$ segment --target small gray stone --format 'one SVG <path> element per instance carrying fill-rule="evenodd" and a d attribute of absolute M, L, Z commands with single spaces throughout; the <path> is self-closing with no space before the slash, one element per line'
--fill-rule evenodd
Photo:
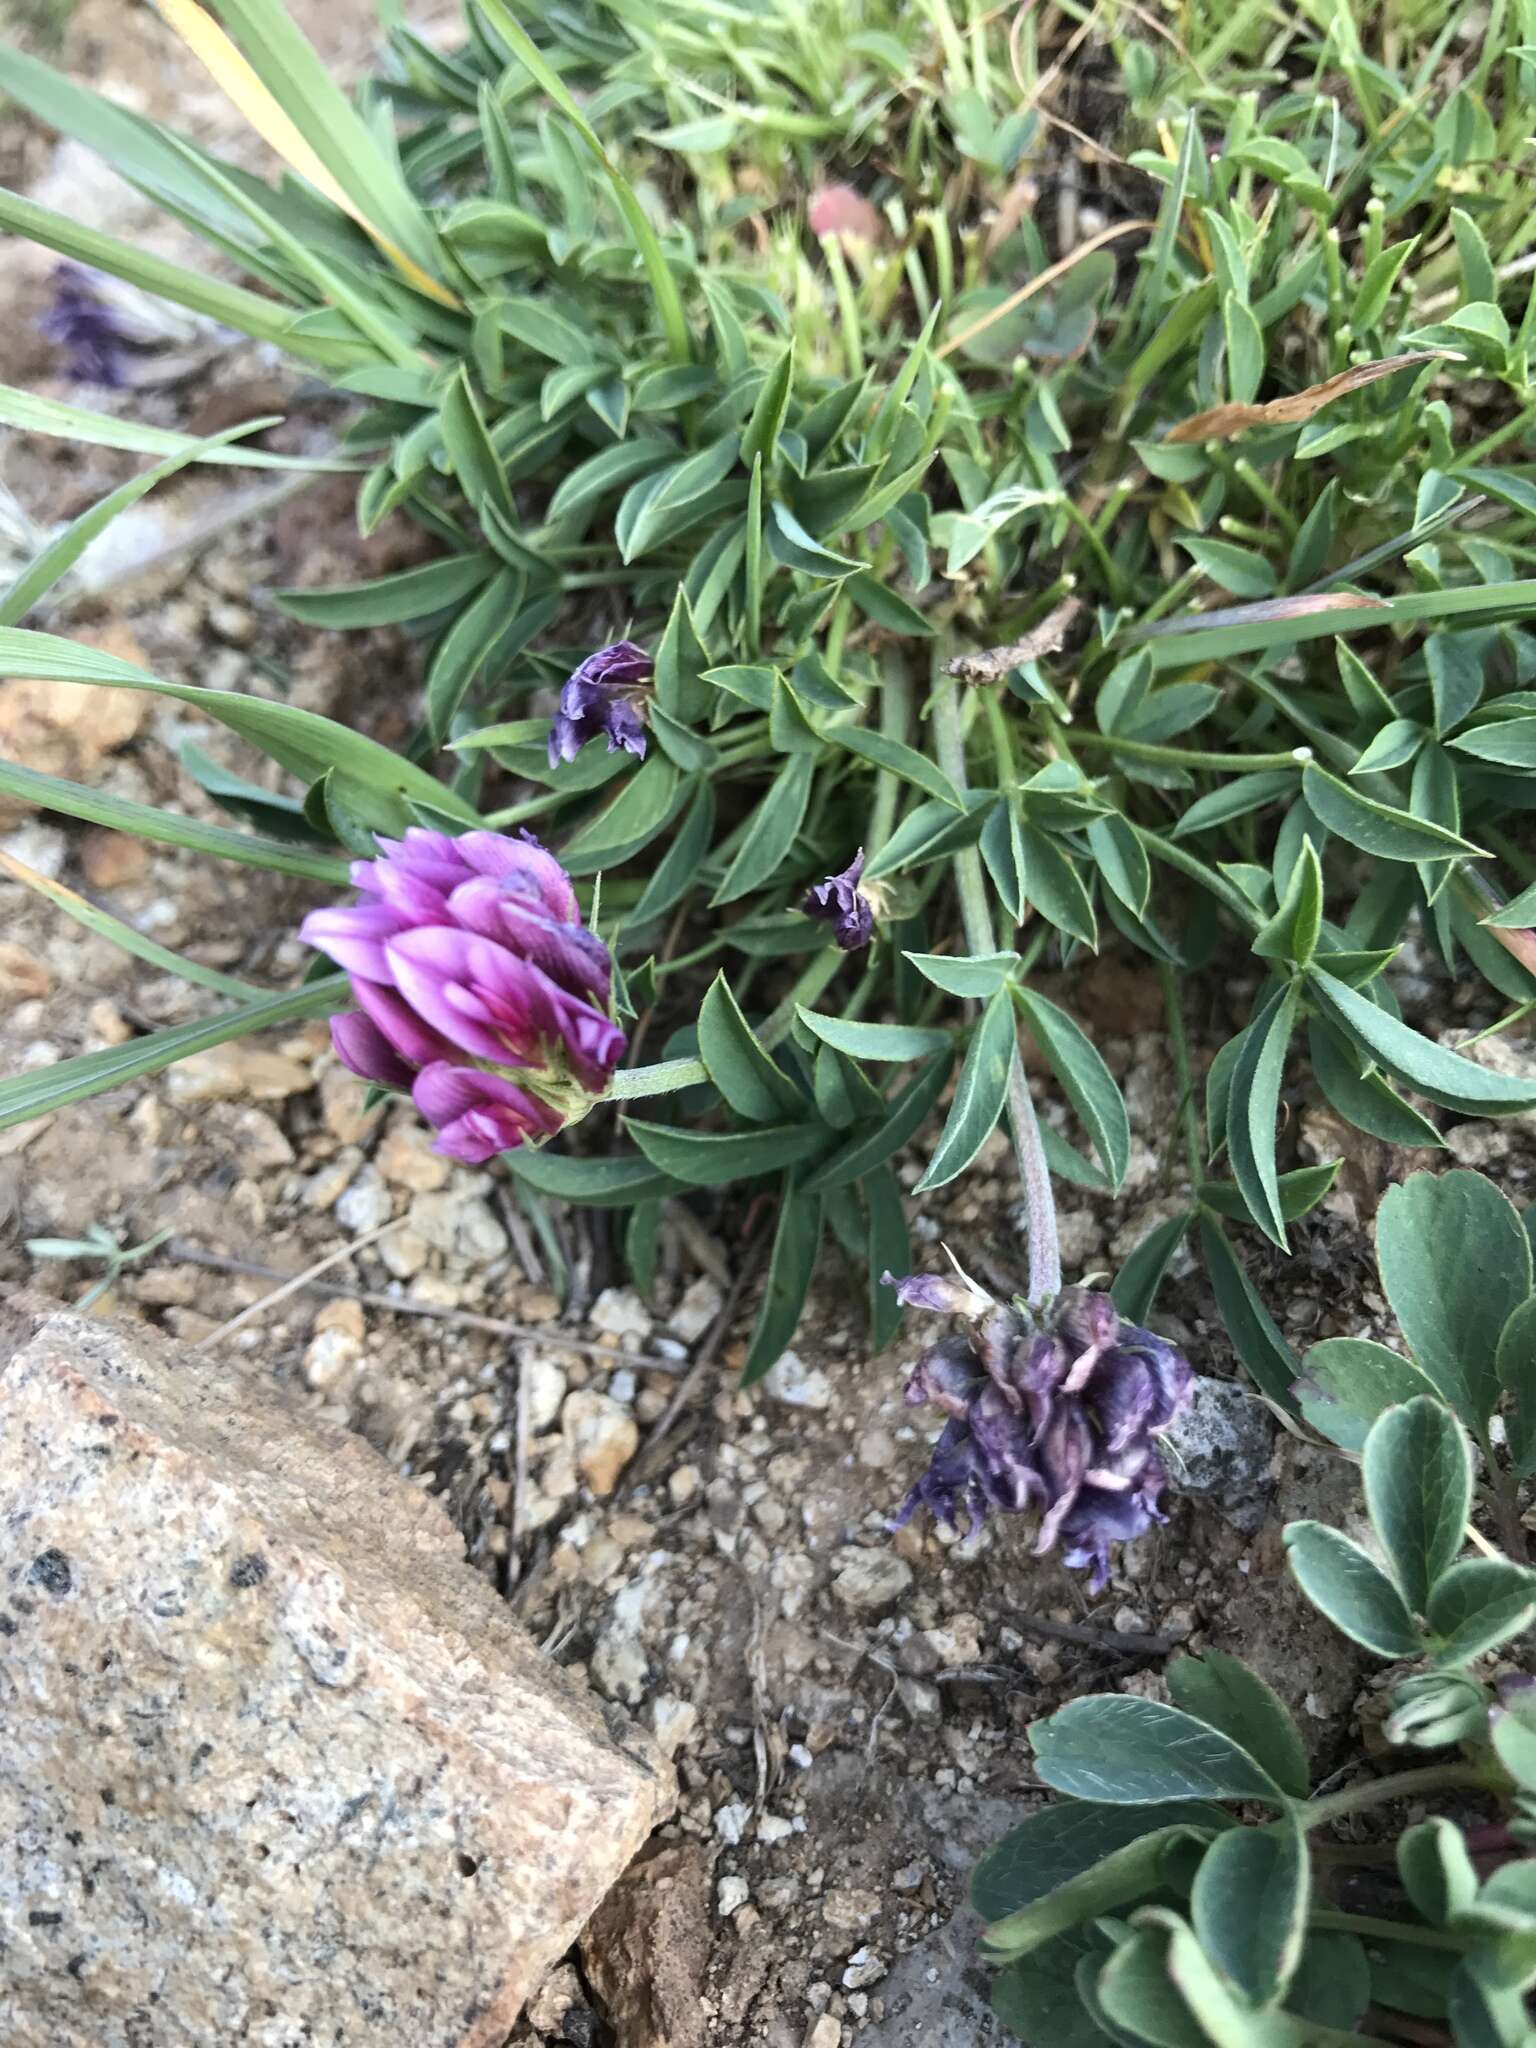
<path fill-rule="evenodd" d="M 840 1552 L 836 1562 L 832 1587 L 833 1596 L 855 1612 L 872 1613 L 891 1606 L 910 1588 L 914 1577 L 911 1566 L 893 1551 L 867 1549 L 849 1546 Z"/>
<path fill-rule="evenodd" d="M 808 1366 L 793 1350 L 783 1353 L 766 1374 L 763 1383 L 766 1391 L 771 1398 L 785 1405 L 821 1411 L 831 1407 L 832 1387 L 827 1375 L 818 1368 Z"/>
<path fill-rule="evenodd" d="M 475 1263 L 487 1263 L 505 1253 L 508 1243 L 506 1231 L 485 1200 L 450 1189 L 416 1196 L 409 1213 L 410 1227 L 422 1238 L 445 1254 Z"/>
<path fill-rule="evenodd" d="M 1252 1533 L 1262 1524 L 1272 1483 L 1269 1470 L 1276 1425 L 1261 1401 L 1234 1382 L 1199 1376 L 1194 1382 L 1192 1405 L 1164 1435 L 1162 1457 L 1174 1490 L 1206 1500 L 1244 1533 Z"/>

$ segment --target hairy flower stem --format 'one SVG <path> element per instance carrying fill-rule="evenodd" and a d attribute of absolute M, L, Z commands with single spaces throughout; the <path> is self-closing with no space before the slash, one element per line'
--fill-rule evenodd
<path fill-rule="evenodd" d="M 1317 1909 L 1309 1915 L 1308 1924 L 1311 1930 L 1348 1933 L 1370 1940 L 1389 1940 L 1462 1954 L 1469 1953 L 1476 1944 L 1476 1936 L 1410 1923 L 1328 1909 Z"/>
<path fill-rule="evenodd" d="M 1309 1802 L 1299 1815 L 1305 1828 L 1310 1830 L 1367 1807 L 1438 1790 L 1462 1789 L 1489 1792 L 1496 1790 L 1498 1781 L 1484 1765 L 1461 1762 L 1421 1767 L 1379 1779 Z"/>
<path fill-rule="evenodd" d="M 1028 1243 L 1028 1300 L 1036 1306 L 1061 1292 L 1062 1276 L 1056 1209 L 1038 1123 L 1017 1041 L 1009 1073 L 1008 1111 L 1025 1200 Z M 996 941 L 979 852 L 972 846 L 958 853 L 955 863 L 966 943 L 973 955 L 995 952 Z M 936 745 L 940 765 L 958 791 L 965 792 L 967 784 L 958 688 L 950 678 L 941 675 L 934 692 L 933 711 Z"/>

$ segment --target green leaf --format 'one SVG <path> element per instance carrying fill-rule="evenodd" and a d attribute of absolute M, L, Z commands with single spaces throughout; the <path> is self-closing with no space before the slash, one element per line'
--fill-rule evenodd
<path fill-rule="evenodd" d="M 1251 1214 L 1283 1251 L 1287 1247 L 1276 1165 L 1276 1127 L 1281 1083 L 1296 1009 L 1295 989 L 1289 985 L 1275 995 L 1244 1036 L 1243 1050 L 1232 1073 L 1226 1123 L 1228 1149 L 1235 1179 Z"/>
<path fill-rule="evenodd" d="M 297 844 L 262 837 L 183 817 L 0 760 L 0 794 L 12 795 L 41 808 L 102 825 L 156 843 L 178 846 L 210 856 L 345 887 L 349 884 L 349 866 L 344 862 Z"/>
<path fill-rule="evenodd" d="M 1411 1611 L 1425 1614 L 1432 1586 L 1457 1556 L 1463 1544 L 1472 1491 L 1471 1455 L 1455 1417 L 1436 1399 L 1426 1394 L 1384 1412 L 1371 1428 L 1363 1453 L 1363 1482 L 1370 1520 Z"/>
<path fill-rule="evenodd" d="M 503 566 L 455 619 L 435 651 L 428 673 L 426 689 L 427 726 L 432 739 L 441 746 L 466 695 L 494 653 L 501 648 L 523 584 L 522 573 Z M 544 624 L 553 615 L 554 604 L 547 604 L 542 616 Z"/>
<path fill-rule="evenodd" d="M 490 436 L 466 366 L 461 364 L 441 400 L 439 420 L 444 450 L 460 484 L 476 511 L 484 515 L 484 508 L 492 505 L 511 516 L 515 509 L 505 469 Z"/>
<path fill-rule="evenodd" d="M 982 1951 L 990 1962 L 1014 1961 L 1077 1926 L 1144 1898 L 1161 1888 L 1163 1862 L 1169 1851 L 1186 1844 L 1204 1845 L 1210 1838 L 1210 1829 L 1165 1821 L 1101 1855 L 1098 1860 L 986 1928 L 981 1940 Z"/>
<path fill-rule="evenodd" d="M 952 1042 L 951 1034 L 944 1029 L 894 1024 L 884 1024 L 823 1015 L 797 1005 L 797 1016 L 820 1040 L 852 1058 L 884 1062 L 904 1062 L 925 1057 L 928 1053 L 948 1050 Z"/>
<path fill-rule="evenodd" d="M 1514 1405 L 1505 1408 L 1504 1421 L 1509 1450 L 1519 1472 L 1528 1472 L 1536 1458 L 1536 1296 L 1515 1307 L 1500 1333 L 1496 1356 L 1496 1369 L 1499 1383 Z"/>
<path fill-rule="evenodd" d="M 1357 2026 L 1371 2000 L 1371 1970 L 1363 1944 L 1354 1936 L 1331 1933 L 1314 1933 L 1308 1936 L 1286 2000 L 1287 2010 L 1318 2025 L 1348 2030 Z"/>
<path fill-rule="evenodd" d="M 769 505 L 766 537 L 769 553 L 781 566 L 824 580 L 840 581 L 863 566 L 856 558 L 839 555 L 816 541 L 784 503 L 776 501 Z"/>
<path fill-rule="evenodd" d="M 1498 1402 L 1500 1387 L 1496 1366 L 1499 1339 L 1512 1313 L 1532 1295 L 1531 1245 L 1516 1210 L 1490 1181 L 1475 1172 L 1457 1170 L 1438 1176 L 1420 1172 L 1387 1192 L 1378 1213 L 1377 1255 L 1383 1284 L 1415 1362 L 1472 1431 L 1480 1431 Z"/>
<path fill-rule="evenodd" d="M 992 1982 L 992 2010 L 1002 2025 L 1027 2042 L 1049 2042 L 1052 2048 L 1115 2048 L 1110 2038 L 1090 2016 L 1076 1987 L 1074 1972 L 1081 1961 L 1095 1968 L 1101 1947 L 1092 1935 L 1071 1933 L 1059 1937 L 1024 1960 L 1001 1969 Z"/>
<path fill-rule="evenodd" d="M 1430 678 L 1436 735 L 1442 737 L 1461 723 L 1480 701 L 1498 636 L 1495 630 L 1486 628 L 1473 631 L 1434 633 L 1425 642 L 1424 655 Z"/>
<path fill-rule="evenodd" d="M 928 980 L 948 993 L 965 998 L 985 999 L 1006 986 L 1019 967 L 1020 956 L 1011 950 L 975 956 L 907 953 L 903 956 Z"/>
<path fill-rule="evenodd" d="M 501 1163 L 509 1173 L 542 1194 L 580 1206 L 629 1208 L 635 1204 L 685 1192 L 685 1184 L 659 1171 L 642 1156 L 573 1157 L 543 1148 L 523 1146 L 501 1155 Z"/>
<path fill-rule="evenodd" d="M 1202 1214 L 1199 1227 L 1201 1246 L 1222 1319 L 1237 1355 L 1254 1382 L 1268 1398 L 1292 1414 L 1299 1412 L 1293 1386 L 1300 1373 L 1299 1364 L 1253 1287 L 1215 1218 Z"/>
<path fill-rule="evenodd" d="M 1130 1131 L 1128 1116 L 1120 1090 L 1092 1042 L 1068 1014 L 1033 991 L 1015 987 L 1014 998 L 1040 1048 L 1089 1137 L 1114 1189 L 1119 1189 L 1129 1165 Z"/>
<path fill-rule="evenodd" d="M 826 1142 L 827 1134 L 818 1124 L 781 1125 L 742 1133 L 712 1134 L 628 1118 L 625 1126 L 644 1156 L 660 1171 L 689 1186 L 720 1186 L 739 1179 L 753 1179 L 811 1157 Z"/>
<path fill-rule="evenodd" d="M 713 908 L 738 900 L 772 878 L 786 857 L 801 827 L 809 797 L 815 762 L 811 755 L 792 755 L 758 807 L 752 823 L 725 876 L 710 902 Z"/>
<path fill-rule="evenodd" d="M 1413 760 L 1425 743 L 1428 736 L 1425 728 L 1413 719 L 1393 718 L 1377 732 L 1348 772 L 1352 777 L 1387 772 L 1406 765 Z"/>
<path fill-rule="evenodd" d="M 1169 1975 L 1166 1938 L 1149 1928 L 1131 1932 L 1120 1942 L 1104 1966 L 1090 1996 L 1106 2025 L 1116 2026 L 1115 2042 L 1135 2048 L 1209 2048 L 1210 2037 L 1196 2022 L 1186 2002 Z"/>
<path fill-rule="evenodd" d="M 864 1180 L 863 1191 L 868 1218 L 867 1265 L 871 1348 L 878 1354 L 893 1340 L 901 1324 L 900 1307 L 894 1289 L 884 1286 L 882 1276 L 887 1272 L 903 1273 L 911 1268 L 912 1256 L 900 1184 L 890 1166 L 881 1166 Z"/>
<path fill-rule="evenodd" d="M 288 771 L 311 783 L 331 771 L 340 781 L 347 805 L 375 829 L 398 830 L 413 822 L 410 802 L 470 824 L 478 822 L 472 807 L 414 763 L 361 734 L 291 704 L 159 680 L 123 660 L 80 643 L 15 628 L 0 628 L 0 674 L 76 681 L 144 690 L 189 703 L 261 748 Z"/>
<path fill-rule="evenodd" d="M 765 1290 L 742 1374 L 741 1386 L 750 1386 L 763 1377 L 788 1347 L 794 1335 L 810 1287 L 821 1239 L 821 1198 L 796 1189 L 787 1177 L 780 1197 L 780 1209 Z"/>
<path fill-rule="evenodd" d="M 1137 918 L 1145 915 L 1151 888 L 1150 863 L 1140 841 L 1124 818 L 1117 813 L 1095 819 L 1089 824 L 1086 835 L 1096 865 L 1107 887 Z"/>
<path fill-rule="evenodd" d="M 1336 1160 L 1314 1167 L 1293 1169 L 1278 1176 L 1280 1213 L 1288 1223 L 1306 1214 L 1327 1195 L 1338 1176 L 1343 1161 Z M 1201 1205 L 1224 1217 L 1237 1221 L 1255 1221 L 1240 1191 L 1234 1184 L 1217 1181 L 1204 1181 L 1199 1186 L 1199 1200 Z"/>
<path fill-rule="evenodd" d="M 603 448 L 564 474 L 548 507 L 548 521 L 553 524 L 587 510 L 612 491 L 666 465 L 677 453 L 676 443 L 654 437 L 638 437 Z"/>
<path fill-rule="evenodd" d="M 881 875 L 941 858 L 976 842 L 1003 806 L 995 805 L 990 791 L 966 792 L 967 812 L 958 815 L 950 805 L 932 799 L 914 807 L 878 852 L 866 863 L 865 879 L 872 880 Z"/>
<path fill-rule="evenodd" d="M 699 1016 L 698 1033 L 699 1054 L 712 1082 L 726 1101 L 741 1117 L 763 1124 L 798 1115 L 806 1108 L 803 1094 L 773 1060 L 750 1027 L 722 973 L 706 993 Z"/>
<path fill-rule="evenodd" d="M 1230 1818 L 1220 1806 L 1201 1804 L 1165 1804 L 1150 1810 L 1074 1800 L 1038 1808 L 1000 1839 L 977 1863 L 970 1882 L 970 1905 L 984 1922 L 995 1923 L 1059 1891 L 1061 1887 L 1091 1870 L 1104 1859 L 1169 1827 L 1214 1834 L 1232 1826 Z"/>
<path fill-rule="evenodd" d="M 673 830 L 666 850 L 653 871 L 626 922 L 626 928 L 638 928 L 672 908 L 698 882 L 700 865 L 710 846 L 714 820 L 714 797 L 710 783 L 697 779 L 691 805 L 681 823 Z"/>
<path fill-rule="evenodd" d="M 742 460 L 749 466 L 755 456 L 761 455 L 766 466 L 771 464 L 775 457 L 792 387 L 794 367 L 794 348 L 792 342 L 781 354 L 770 371 L 758 395 L 748 424 L 742 436 Z"/>
<path fill-rule="evenodd" d="M 590 874 L 620 864 L 645 847 L 674 820 L 689 799 L 693 786 L 660 751 L 651 754 L 634 773 L 625 777 L 616 796 L 576 833 L 562 849 L 561 861 L 572 875 Z"/>
<path fill-rule="evenodd" d="M 682 300 L 656 232 L 636 195 L 611 162 L 571 93 L 502 0 L 477 0 L 496 34 L 575 128 L 607 174 L 617 204 L 641 258 L 672 357 L 677 363 L 687 363 L 693 355 L 688 323 Z"/>
<path fill-rule="evenodd" d="M 176 1061 L 255 1031 L 323 1014 L 346 1002 L 347 977 L 329 974 L 294 991 L 231 1007 L 210 1018 L 172 1027 L 0 1081 L 0 1130 L 31 1120 L 146 1075 L 157 1073 Z"/>
<path fill-rule="evenodd" d="M 1228 541 L 1180 536 L 1177 543 L 1189 554 L 1198 568 L 1222 589 L 1240 598 L 1259 599 L 1273 595 L 1279 587 L 1275 569 L 1263 556 Z"/>
<path fill-rule="evenodd" d="M 1190 1909 L 1195 1932 L 1207 1957 L 1249 2004 L 1259 2007 L 1277 2003 L 1284 1995 L 1301 1955 L 1310 1900 L 1310 1873 L 1306 1842 L 1295 1817 L 1264 1829 L 1238 1828 L 1216 1839 L 1202 1859 L 1191 1894 Z"/>
<path fill-rule="evenodd" d="M 1369 1339 L 1335 1338 L 1322 1341 L 1306 1354 L 1304 1378 L 1299 1387 L 1302 1416 L 1317 1430 L 1346 1451 L 1362 1452 L 1372 1424 L 1387 1409 L 1433 1391 L 1429 1379 L 1409 1360 Z"/>
<path fill-rule="evenodd" d="M 1406 1829 L 1397 1846 L 1397 1868 L 1404 1888 L 1417 1912 L 1430 1926 L 1442 1927 L 1475 1899 L 1479 1882 L 1459 1829 L 1445 1818 L 1433 1818 Z"/>
<path fill-rule="evenodd" d="M 1474 1558 L 1453 1564 L 1439 1575 L 1430 1594 L 1427 1617 L 1438 1642 L 1435 1649 L 1436 1662 L 1447 1666 L 1467 1663 L 1527 1629 L 1536 1614 L 1536 1572 L 1503 1558 Z"/>
<path fill-rule="evenodd" d="M 1392 1659 L 1416 1657 L 1423 1651 L 1420 1635 L 1397 1587 L 1362 1549 L 1333 1528 L 1311 1520 L 1286 1524 L 1284 1536 L 1292 1572 L 1311 1602 L 1345 1634 L 1382 1657 Z"/>
<path fill-rule="evenodd" d="M 480 587 L 495 570 L 495 558 L 485 553 L 450 556 L 370 581 L 315 590 L 276 590 L 272 596 L 281 610 L 302 622 L 334 629 L 365 628 L 413 621 L 456 606 Z"/>
<path fill-rule="evenodd" d="M 1442 860 L 1459 855 L 1477 855 L 1480 850 L 1456 833 L 1394 807 L 1375 802 L 1311 762 L 1303 769 L 1303 787 L 1306 800 L 1322 824 L 1344 841 L 1380 859 L 1405 861 Z"/>
<path fill-rule="evenodd" d="M 947 1080 L 952 1062 L 947 1054 L 931 1061 L 896 1097 L 882 1121 L 871 1131 L 855 1135 L 803 1181 L 804 1190 L 833 1189 L 859 1179 L 889 1158 L 915 1134 L 934 1107 Z"/>
<path fill-rule="evenodd" d="M 1262 926 L 1249 943 L 1251 951 L 1260 957 L 1306 967 L 1314 957 L 1321 931 L 1323 910 L 1323 881 L 1319 860 L 1310 838 L 1303 838 L 1300 854 L 1293 866 L 1285 897 L 1275 916 Z"/>
<path fill-rule="evenodd" d="M 1290 1711 L 1266 1683 L 1238 1659 L 1222 1651 L 1208 1650 L 1198 1657 L 1182 1655 L 1169 1662 L 1165 1675 L 1174 1705 L 1225 1734 L 1262 1765 L 1282 1791 L 1297 1799 L 1307 1798 L 1312 1778 L 1305 1745 Z"/>
<path fill-rule="evenodd" d="M 318 473 L 357 474 L 363 465 L 347 459 L 307 458 L 227 444 L 224 435 L 200 443 L 196 437 L 65 404 L 0 383 L 0 425 L 80 443 L 160 456 L 186 454 L 189 460 L 216 466 L 234 466 Z M 0 63 L 15 60 L 18 53 L 0 50 Z M 245 422 L 241 431 L 256 431 L 254 423 Z"/>
<path fill-rule="evenodd" d="M 826 737 L 871 764 L 896 775 L 958 811 L 968 808 L 948 777 L 924 755 L 883 733 L 857 726 L 835 725 L 828 730 Z"/>
<path fill-rule="evenodd" d="M 1473 1116 L 1516 1112 L 1536 1107 L 1536 1085 L 1494 1073 L 1428 1040 L 1363 996 L 1314 966 L 1307 973 L 1307 990 L 1342 1034 L 1360 1044 L 1394 1077 L 1445 1107 Z"/>
<path fill-rule="evenodd" d="M 1030 1726 L 1037 1776 L 1055 1790 L 1080 1799 L 1131 1805 L 1183 1799 L 1250 1799 L 1282 1807 L 1284 1796 L 1265 1770 L 1238 1744 L 1189 1714 L 1156 1701 L 1132 1695 L 1099 1695 L 1073 1700 L 1049 1718 Z"/>
<path fill-rule="evenodd" d="M 1016 1050 L 1016 1028 L 1010 992 L 1003 987 L 989 999 L 974 1030 L 956 1086 L 949 1117 L 917 1191 L 924 1192 L 948 1184 L 969 1166 L 998 1122 L 1006 1099 L 1010 1066 Z"/>
<path fill-rule="evenodd" d="M 1464 732 L 1447 742 L 1449 748 L 1487 762 L 1522 769 L 1536 767 L 1536 716 L 1495 719 Z"/>
<path fill-rule="evenodd" d="M 1155 1226 L 1130 1254 L 1109 1291 L 1122 1318 L 1136 1324 L 1142 1323 L 1150 1311 L 1163 1278 L 1196 1217 L 1196 1211 L 1183 1211 Z"/>
<path fill-rule="evenodd" d="M 1024 883 L 1027 900 L 1049 922 L 1093 949 L 1097 944 L 1097 927 L 1090 898 L 1076 867 L 1050 835 L 1025 822 L 1019 827 L 1024 856 Z"/>
<path fill-rule="evenodd" d="M 1390 1143 L 1407 1146 L 1439 1145 L 1443 1142 L 1435 1126 L 1403 1100 L 1374 1069 L 1364 1076 L 1358 1070 L 1361 1062 L 1343 1036 L 1321 1018 L 1313 1018 L 1308 1026 L 1309 1054 L 1316 1082 L 1333 1108 L 1356 1128 Z"/>

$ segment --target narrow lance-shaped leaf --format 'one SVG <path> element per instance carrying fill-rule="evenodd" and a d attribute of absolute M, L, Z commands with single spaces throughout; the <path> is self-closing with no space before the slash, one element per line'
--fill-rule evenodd
<path fill-rule="evenodd" d="M 977 1023 L 956 1086 L 949 1117 L 919 1189 L 925 1191 L 945 1185 L 966 1169 L 996 1126 L 1006 1099 L 1010 1064 L 1016 1049 L 1016 1028 L 1010 991 L 1002 987 L 989 999 Z"/>

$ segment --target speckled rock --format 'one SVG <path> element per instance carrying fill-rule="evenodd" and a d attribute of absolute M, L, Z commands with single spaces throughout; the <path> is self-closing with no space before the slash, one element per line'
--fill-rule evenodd
<path fill-rule="evenodd" d="M 492 2048 L 672 1801 L 672 1776 L 653 1743 L 542 1660 L 485 1581 L 462 1562 L 460 1540 L 437 1504 L 399 1479 L 361 1439 L 290 1412 L 248 1371 L 35 1301 L 0 1310 L 0 1926 L 7 2048 L 153 2048 L 236 2040 L 265 2048 Z"/>

